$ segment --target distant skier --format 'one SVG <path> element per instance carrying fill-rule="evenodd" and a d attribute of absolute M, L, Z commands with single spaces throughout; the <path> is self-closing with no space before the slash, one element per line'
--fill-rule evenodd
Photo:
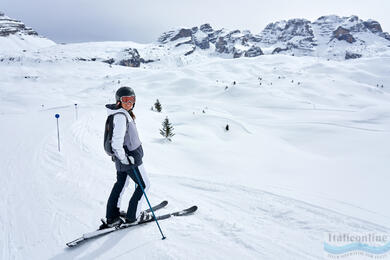
<path fill-rule="evenodd" d="M 142 186 L 146 192 L 149 188 L 149 180 L 142 161 L 143 153 L 141 142 L 139 138 L 135 122 L 135 117 L 133 110 L 135 105 L 136 97 L 132 88 L 128 87 L 121 87 L 116 92 L 116 104 L 110 104 L 106 105 L 108 113 L 108 118 L 106 123 L 105 142 L 105 149 L 111 155 L 116 167 L 117 173 L 117 180 L 113 187 L 107 203 L 106 214 L 106 219 L 100 227 L 100 229 L 121 225 L 123 222 L 130 223 L 141 221 L 151 218 L 151 216 L 141 211 L 141 207 L 145 197 L 137 180 L 133 170 L 137 171 Z M 126 216 L 123 220 L 120 216 L 120 198 L 128 184 L 129 177 L 138 184 L 130 200 Z"/>

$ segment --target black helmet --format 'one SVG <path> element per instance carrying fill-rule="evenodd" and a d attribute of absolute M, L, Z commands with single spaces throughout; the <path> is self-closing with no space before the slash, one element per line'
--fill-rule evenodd
<path fill-rule="evenodd" d="M 124 86 L 120 88 L 116 91 L 115 98 L 116 96 L 116 102 L 120 101 L 120 98 L 124 96 L 134 96 L 135 98 L 135 93 L 133 89 L 129 87 L 125 86 Z"/>

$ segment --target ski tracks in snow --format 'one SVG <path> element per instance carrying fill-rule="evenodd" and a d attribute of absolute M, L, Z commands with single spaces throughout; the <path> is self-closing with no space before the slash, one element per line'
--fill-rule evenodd
<path fill-rule="evenodd" d="M 345 215 L 326 208 L 319 207 L 308 203 L 265 191 L 232 184 L 217 183 L 183 177 L 153 175 L 153 179 L 170 200 L 183 205 L 192 201 L 199 206 L 199 210 L 193 218 L 188 218 L 187 231 L 196 240 L 202 240 L 213 248 L 217 249 L 226 247 L 217 258 L 222 259 L 236 254 L 254 259 L 323 259 L 323 245 L 325 232 L 390 232 L 389 228 L 371 223 L 364 220 Z M 183 220 L 176 220 L 175 225 L 182 225 Z M 234 253 L 228 250 L 233 249 L 239 253 Z M 171 191 L 174 185 L 175 196 Z M 171 187 L 165 191 L 164 187 Z"/>
<path fill-rule="evenodd" d="M 150 174 L 152 185 L 150 197 L 152 203 L 164 199 L 169 200 L 169 206 L 160 213 L 184 208 L 196 204 L 200 209 L 192 216 L 168 219 L 160 223 L 168 238 L 165 242 L 160 242 L 156 228 L 153 224 L 127 231 L 119 232 L 94 241 L 87 247 L 81 247 L 73 251 L 64 251 L 60 254 L 66 239 L 96 228 L 97 215 L 104 212 L 104 205 L 100 202 L 106 200 L 106 194 L 101 191 L 106 191 L 112 183 L 112 172 L 103 176 L 104 170 L 110 170 L 111 163 L 104 154 L 101 147 L 102 133 L 93 126 L 104 125 L 103 121 L 98 123 L 94 122 L 96 115 L 88 112 L 80 121 L 64 121 L 61 135 L 63 142 L 62 152 L 58 154 L 54 130 L 39 141 L 21 142 L 15 146 L 14 153 L 23 154 L 26 147 L 34 150 L 30 153 L 31 169 L 32 176 L 14 176 L 28 173 L 15 159 L 8 158 L 6 169 L 11 179 L 5 178 L 6 188 L 17 190 L 17 184 L 27 188 L 23 196 L 11 190 L 1 191 L 9 194 L 6 202 L 2 201 L 2 209 L 10 209 L 7 217 L 1 219 L 3 235 L 2 258 L 10 258 L 21 259 L 30 254 L 39 257 L 53 256 L 53 259 L 82 258 L 88 259 L 88 256 L 104 259 L 114 256 L 124 259 L 130 256 L 142 256 L 146 258 L 173 259 L 189 258 L 218 259 L 235 259 L 239 258 L 254 259 L 319 259 L 323 257 L 323 241 L 325 232 L 390 232 L 388 228 L 301 201 L 265 191 L 231 183 L 216 182 L 188 177 L 159 174 Z M 29 218 L 23 225 L 15 225 L 26 219 L 19 210 L 31 206 Z M 38 130 L 30 135 L 36 137 L 41 136 Z M 133 250 L 128 250 L 130 242 Z M 149 249 L 145 253 L 145 244 Z M 25 200 L 26 193 L 30 198 Z M 16 207 L 10 203 L 18 203 Z M 17 182 L 20 177 L 21 183 Z"/>

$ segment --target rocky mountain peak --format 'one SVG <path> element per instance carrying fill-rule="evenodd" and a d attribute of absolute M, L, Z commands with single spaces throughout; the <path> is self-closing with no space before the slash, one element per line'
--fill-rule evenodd
<path fill-rule="evenodd" d="M 197 49 L 207 50 L 212 47 L 216 54 L 226 57 L 238 58 L 243 56 L 248 57 L 255 57 L 263 54 L 263 49 L 266 49 L 267 54 L 281 53 L 300 56 L 321 56 L 329 58 L 356 58 L 364 56 L 364 52 L 375 53 L 378 49 L 378 45 L 374 44 L 375 40 L 381 42 L 386 49 L 390 44 L 385 40 L 390 40 L 390 35 L 382 31 L 381 25 L 376 21 L 371 19 L 364 21 L 355 15 L 347 17 L 342 17 L 335 15 L 329 15 L 327 16 L 322 16 L 313 22 L 300 18 L 278 21 L 268 24 L 260 34 L 253 34 L 249 31 L 232 30 L 220 29 L 216 30 L 209 24 L 204 24 L 198 27 L 186 28 L 182 28 L 164 33 L 159 39 L 159 42 L 163 44 L 171 44 L 175 47 L 185 46 L 189 47 L 184 55 L 190 55 Z"/>
<path fill-rule="evenodd" d="M 264 30 L 259 34 L 260 42 L 264 45 L 269 46 L 273 45 L 280 50 L 285 50 L 296 49 L 305 51 L 309 51 L 313 49 L 317 44 L 311 22 L 305 19 L 291 19 L 287 21 L 284 20 L 273 23 L 268 24 Z"/>
<path fill-rule="evenodd" d="M 281 53 L 300 56 L 320 56 L 335 59 L 354 58 L 358 58 L 370 53 L 370 55 L 378 51 L 382 48 L 388 48 L 390 45 L 386 40 L 390 41 L 390 35 L 382 30 L 381 25 L 376 21 L 371 19 L 364 21 L 355 15 L 347 17 L 342 17 L 335 15 L 322 16 L 313 22 L 300 18 L 278 21 L 270 23 L 258 34 L 253 34 L 249 31 L 232 30 L 220 29 L 216 30 L 209 24 L 204 24 L 198 27 L 187 28 L 183 28 L 171 31 L 165 33 L 159 38 L 159 42 L 163 44 L 173 44 L 175 47 L 186 46 L 190 47 L 184 55 L 190 55 L 197 49 L 207 50 L 212 47 L 216 54 L 226 57 L 238 58 L 239 57 L 255 57 L 263 54 L 263 49 L 269 54 Z M 382 43 L 378 45 L 373 42 Z"/>
<path fill-rule="evenodd" d="M 32 29 L 33 28 L 27 27 L 25 25 L 25 24 L 18 20 L 13 19 L 7 16 L 2 12 L 0 12 L 0 36 L 4 37 L 7 36 L 15 34 L 35 35 L 39 34 Z"/>
<path fill-rule="evenodd" d="M 212 26 L 211 28 L 210 24 L 206 23 L 207 24 L 204 24 L 199 27 L 202 32 L 207 33 L 212 33 L 213 31 Z"/>
<path fill-rule="evenodd" d="M 257 56 L 263 54 L 260 48 L 253 44 L 260 41 L 257 36 L 253 35 L 248 31 L 242 31 L 238 30 L 228 31 L 224 29 L 214 30 L 210 24 L 206 23 L 199 26 L 200 27 L 184 28 L 170 31 L 163 34 L 158 40 L 160 43 L 167 44 L 174 44 L 175 47 L 179 47 L 184 45 L 191 48 L 184 55 L 190 55 L 197 49 L 205 50 L 210 49 L 212 45 L 217 53 L 230 57 L 237 58 L 242 56 L 251 57 Z"/>
<path fill-rule="evenodd" d="M 334 15 L 327 16 L 323 16 L 317 19 L 313 24 L 319 26 L 323 31 L 327 29 L 333 31 L 339 27 L 343 27 L 343 28 L 355 33 L 359 32 L 363 32 L 382 33 L 382 29 L 380 25 L 377 21 L 371 19 L 364 21 L 355 15 L 348 17 L 341 17 Z"/>
<path fill-rule="evenodd" d="M 351 58 L 362 57 L 367 50 L 371 53 L 375 52 L 376 45 L 371 43 L 377 39 L 385 46 L 389 44 L 383 40 L 390 40 L 389 34 L 382 32 L 382 28 L 378 22 L 374 20 L 370 20 L 364 21 L 355 15 L 347 17 L 342 17 L 335 15 L 330 15 L 326 16 L 322 16 L 315 21 L 311 22 L 305 19 L 294 19 L 280 21 L 271 23 L 260 33 L 261 41 L 261 47 L 275 48 L 272 53 L 284 53 L 294 55 L 310 55 L 322 56 L 330 58 L 345 57 Z M 342 42 L 349 43 L 343 46 Z"/>

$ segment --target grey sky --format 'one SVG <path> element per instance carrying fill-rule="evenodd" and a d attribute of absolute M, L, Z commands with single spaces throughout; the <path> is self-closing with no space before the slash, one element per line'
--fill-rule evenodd
<path fill-rule="evenodd" d="M 239 29 L 249 29 L 253 33 L 259 33 L 268 23 L 280 20 L 294 18 L 305 18 L 313 21 L 323 15 L 335 14 L 342 16 L 356 15 L 365 20 L 370 18 L 376 20 L 381 24 L 384 31 L 390 32 L 390 0 L 328 0 L 324 1 L 316 0 L 280 0 L 274 1 L 250 0 L 226 1 L 218 0 L 153 0 L 113 0 L 109 1 L 99 0 L 0 0 L 0 11 L 13 18 L 21 20 L 40 34 L 58 42 L 106 41 L 111 40 L 129 40 L 142 43 L 155 41 L 161 33 L 170 29 L 181 26 L 190 27 L 208 23 L 216 28 Z"/>

